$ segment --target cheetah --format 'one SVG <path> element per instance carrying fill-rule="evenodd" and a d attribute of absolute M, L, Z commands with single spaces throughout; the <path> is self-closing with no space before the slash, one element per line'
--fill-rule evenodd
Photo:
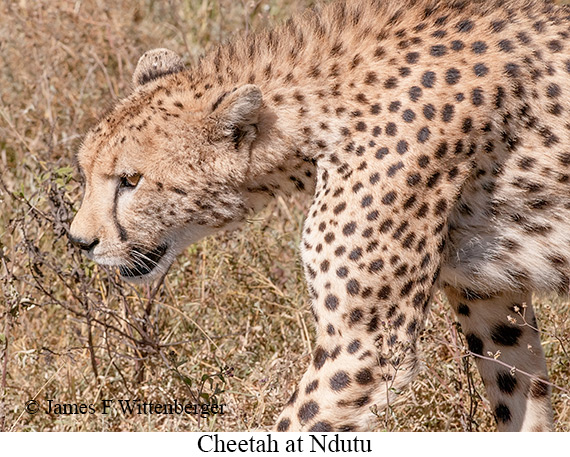
<path fill-rule="evenodd" d="M 532 292 L 568 294 L 570 272 L 570 9 L 542 0 L 382 0 L 337 1 L 312 8 L 276 28 L 236 38 L 215 48 L 189 69 L 174 52 L 160 48 L 142 55 L 133 76 L 133 91 L 87 135 L 77 155 L 86 185 L 83 202 L 70 228 L 70 238 L 97 263 L 119 268 L 120 276 L 129 281 L 153 281 L 165 274 L 177 255 L 190 244 L 217 231 L 233 229 L 279 194 L 304 193 L 313 200 L 304 224 L 300 249 L 316 327 L 316 343 L 311 363 L 276 423 L 276 431 L 354 431 L 374 428 L 374 408 L 384 408 L 398 390 L 409 384 L 418 369 L 417 343 L 435 290 L 444 291 L 459 321 L 471 355 L 475 357 L 500 431 L 545 431 L 553 429 L 551 390 L 531 298 Z M 483 356 L 500 352 L 500 363 Z"/>

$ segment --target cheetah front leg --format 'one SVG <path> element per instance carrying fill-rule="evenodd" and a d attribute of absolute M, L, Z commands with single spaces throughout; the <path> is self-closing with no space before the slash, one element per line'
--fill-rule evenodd
<path fill-rule="evenodd" d="M 380 411 L 391 401 L 392 395 L 411 381 L 416 371 L 416 339 L 423 325 L 434 283 L 437 279 L 446 233 L 447 207 L 445 195 L 454 194 L 449 183 L 441 185 L 436 200 L 423 191 L 427 183 L 420 174 L 401 172 L 402 185 L 389 190 L 381 181 L 388 172 L 379 167 L 364 173 L 354 173 L 354 168 L 365 168 L 365 160 L 359 160 L 357 164 L 334 160 L 336 167 L 319 167 L 316 197 L 305 224 L 302 247 L 302 254 L 317 327 L 317 339 L 312 362 L 277 422 L 277 431 L 303 430 L 316 431 L 370 430 L 374 424 L 373 406 Z"/>
<path fill-rule="evenodd" d="M 491 296 L 469 290 L 459 290 L 448 285 L 444 289 L 458 317 L 467 341 L 469 350 L 477 356 L 483 356 L 487 358 L 476 357 L 476 362 L 487 391 L 500 431 L 547 431 L 552 429 L 552 409 L 550 399 L 550 386 L 543 381 L 548 380 L 546 364 L 532 305 L 530 293 L 500 293 Z M 516 370 L 509 369 L 514 366 Z"/>

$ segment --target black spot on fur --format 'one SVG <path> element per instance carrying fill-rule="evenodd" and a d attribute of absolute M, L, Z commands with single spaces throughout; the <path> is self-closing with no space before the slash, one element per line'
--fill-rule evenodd
<path fill-rule="evenodd" d="M 298 417 L 301 423 L 304 423 L 309 421 L 317 415 L 319 411 L 319 405 L 314 401 L 309 401 L 301 406 L 298 413 Z"/>
<path fill-rule="evenodd" d="M 349 344 L 347 348 L 347 352 L 350 354 L 353 354 L 359 350 L 361 346 L 361 343 L 358 339 L 354 340 Z"/>
<path fill-rule="evenodd" d="M 313 359 L 313 363 L 315 367 L 317 370 L 321 368 L 324 364 L 329 356 L 328 351 L 324 350 L 322 347 L 318 346 L 315 351 Z"/>
<path fill-rule="evenodd" d="M 367 395 L 365 395 L 355 400 L 355 406 L 360 407 L 364 406 L 369 403 L 370 403 L 371 400 L 369 396 Z"/>
<path fill-rule="evenodd" d="M 186 196 L 187 194 L 187 192 L 182 189 L 175 187 L 171 187 L 170 190 L 180 195 Z"/>
<path fill-rule="evenodd" d="M 349 323 L 351 326 L 358 322 L 362 319 L 363 315 L 363 313 L 361 309 L 357 308 L 353 310 L 352 310 L 349 317 Z"/>
<path fill-rule="evenodd" d="M 470 315 L 470 310 L 468 306 L 466 304 L 460 303 L 458 307 L 458 314 L 463 315 L 467 317 Z"/>
<path fill-rule="evenodd" d="M 466 33 L 470 32 L 473 28 L 474 27 L 474 23 L 470 20 L 463 20 L 459 22 L 457 26 L 457 30 L 462 33 Z"/>
<path fill-rule="evenodd" d="M 289 428 L 291 423 L 290 419 L 286 418 L 283 418 L 279 423 L 277 427 L 277 430 L 281 432 L 286 432 Z"/>
<path fill-rule="evenodd" d="M 466 338 L 469 350 L 470 351 L 475 354 L 479 355 L 483 355 L 483 343 L 481 339 L 476 335 L 472 333 L 468 333 L 467 335 L 466 333 Z"/>
<path fill-rule="evenodd" d="M 311 432 L 329 432 L 333 431 L 332 425 L 329 423 L 325 421 L 320 421 L 315 424 L 308 430 Z"/>
<path fill-rule="evenodd" d="M 307 395 L 309 394 L 318 388 L 319 382 L 317 378 L 316 380 L 315 380 L 308 384 L 305 390 L 305 392 Z"/>
<path fill-rule="evenodd" d="M 353 234 L 355 234 L 354 233 L 356 229 L 356 223 L 354 222 L 349 222 L 351 223 L 347 223 L 343 228 L 343 233 L 345 236 L 349 236 Z"/>
<path fill-rule="evenodd" d="M 495 415 L 498 421 L 502 423 L 506 423 L 510 421 L 511 419 L 511 413 L 509 407 L 502 403 L 499 403 L 495 408 Z"/>
<path fill-rule="evenodd" d="M 509 395 L 513 393 L 517 385 L 517 379 L 509 372 L 499 372 L 496 378 L 499 389 L 504 393 Z"/>
<path fill-rule="evenodd" d="M 475 75 L 479 77 L 483 77 L 487 75 L 489 71 L 488 67 L 485 64 L 481 63 L 477 63 L 473 68 Z"/>
<path fill-rule="evenodd" d="M 344 389 L 350 385 L 350 378 L 347 372 L 343 371 L 339 371 L 333 375 L 330 380 L 330 386 L 333 391 L 339 391 Z"/>
<path fill-rule="evenodd" d="M 542 380 L 537 378 L 531 379 L 530 391 L 530 395 L 534 398 L 541 398 L 545 397 L 549 395 L 549 386 Z"/>
<path fill-rule="evenodd" d="M 325 299 L 325 305 L 329 310 L 333 311 L 338 307 L 339 301 L 337 297 L 335 295 L 329 294 Z"/>
<path fill-rule="evenodd" d="M 374 377 L 371 370 L 368 368 L 362 368 L 356 375 L 356 380 L 358 384 L 362 385 L 366 385 L 371 383 L 374 381 Z"/>
<path fill-rule="evenodd" d="M 433 45 L 430 50 L 430 54 L 435 57 L 439 57 L 443 56 L 447 54 L 447 50 L 446 46 L 442 45 Z"/>
<path fill-rule="evenodd" d="M 453 40 L 451 43 L 451 47 L 453 51 L 460 51 L 464 49 L 465 45 L 461 40 Z"/>
<path fill-rule="evenodd" d="M 431 104 L 428 104 L 423 107 L 423 113 L 427 120 L 433 120 L 436 111 L 435 107 Z"/>
<path fill-rule="evenodd" d="M 504 324 L 498 324 L 493 327 L 491 334 L 491 338 L 494 343 L 499 345 L 506 346 L 513 346 L 517 344 L 519 339 L 522 334 L 521 328 L 515 326 Z"/>
<path fill-rule="evenodd" d="M 220 104 L 225 98 L 229 93 L 230 92 L 224 92 L 223 94 L 218 97 L 218 98 L 214 103 L 212 107 L 212 112 L 215 111 Z"/>
<path fill-rule="evenodd" d="M 384 285 L 379 291 L 377 295 L 378 299 L 383 300 L 384 300 L 390 297 L 391 293 L 391 287 L 387 285 Z"/>

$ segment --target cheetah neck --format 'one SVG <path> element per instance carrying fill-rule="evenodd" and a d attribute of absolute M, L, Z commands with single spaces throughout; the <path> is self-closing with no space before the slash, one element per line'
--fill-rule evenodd
<path fill-rule="evenodd" d="M 348 3 L 340 2 L 314 9 L 308 14 L 297 16 L 280 27 L 264 32 L 251 34 L 221 46 L 204 56 L 188 74 L 191 92 L 202 101 L 211 105 L 223 94 L 245 84 L 256 84 L 262 91 L 264 103 L 258 127 L 259 136 L 252 146 L 249 189 L 259 189 L 271 196 L 275 191 L 294 192 L 298 190 L 312 192 L 314 188 L 315 162 L 337 150 L 340 143 L 346 139 L 343 131 L 351 117 L 357 116 L 363 101 L 357 97 L 364 90 L 352 81 L 346 81 L 346 74 L 358 70 L 365 73 L 368 67 L 377 67 L 384 54 L 378 44 L 394 25 L 389 22 L 407 2 L 395 1 L 379 2 L 360 0 Z M 375 62 L 367 62 L 363 56 L 371 51 L 377 58 Z M 350 49 L 360 49 L 356 55 Z"/>
<path fill-rule="evenodd" d="M 245 84 L 256 84 L 261 90 L 264 102 L 258 126 L 258 136 L 251 146 L 250 163 L 246 191 L 251 194 L 252 205 L 256 210 L 265 205 L 267 199 L 280 192 L 287 194 L 301 191 L 312 194 L 315 188 L 316 163 L 328 156 L 332 156 L 346 139 L 346 126 L 350 119 L 358 115 L 362 100 L 357 99 L 361 89 L 345 79 L 344 71 L 360 66 L 363 70 L 379 62 L 367 62 L 361 57 L 348 52 L 349 48 L 376 49 L 379 37 L 369 31 L 373 29 L 381 33 L 383 21 L 388 28 L 388 20 L 401 5 L 396 2 L 387 2 L 382 6 L 373 2 L 360 1 L 350 5 L 339 3 L 317 9 L 309 15 L 297 17 L 283 26 L 272 31 L 251 35 L 235 42 L 223 45 L 203 57 L 197 66 L 188 75 L 192 95 L 212 104 L 220 96 Z M 330 53 L 323 53 L 323 49 L 331 49 Z"/>

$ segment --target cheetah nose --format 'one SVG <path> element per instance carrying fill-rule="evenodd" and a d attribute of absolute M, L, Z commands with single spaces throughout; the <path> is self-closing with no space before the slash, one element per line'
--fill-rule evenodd
<path fill-rule="evenodd" d="M 81 249 L 88 252 L 92 249 L 99 243 L 99 239 L 96 238 L 92 240 L 86 240 L 79 237 L 75 237 L 72 235 L 68 233 L 68 237 L 70 241 Z"/>

